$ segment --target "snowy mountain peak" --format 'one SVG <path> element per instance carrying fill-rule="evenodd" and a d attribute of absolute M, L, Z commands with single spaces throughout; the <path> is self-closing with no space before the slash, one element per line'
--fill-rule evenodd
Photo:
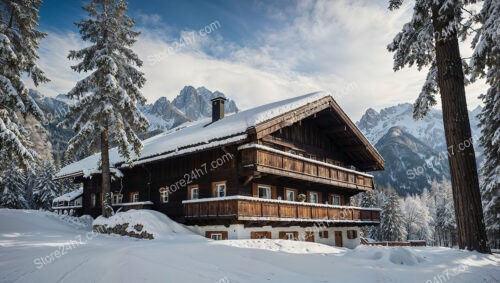
<path fill-rule="evenodd" d="M 187 116 L 194 120 L 196 120 L 207 117 L 211 117 L 211 99 L 221 96 L 226 97 L 224 94 L 218 91 L 213 92 L 204 87 L 195 88 L 192 86 L 185 86 L 181 91 L 179 95 L 172 101 L 173 105 L 175 106 Z M 228 99 L 225 104 L 225 109 L 226 113 L 231 113 L 238 112 L 238 109 L 234 101 L 230 99 Z"/>
<path fill-rule="evenodd" d="M 436 109 L 431 109 L 428 115 L 421 119 L 417 120 L 413 119 L 413 105 L 409 103 L 400 104 L 382 109 L 378 112 L 372 109 L 368 109 L 357 124 L 360 129 L 373 144 L 376 144 L 381 137 L 386 134 L 391 127 L 397 126 L 429 145 L 436 151 L 441 151 L 446 149 L 446 145 L 444 137 L 444 132 L 442 112 Z M 469 112 L 473 137 L 479 135 L 477 115 L 477 110 Z"/>
<path fill-rule="evenodd" d="M 171 103 L 165 96 L 160 98 L 152 104 L 144 105 L 141 109 L 150 122 L 150 131 L 159 130 L 167 130 L 189 121 L 193 121 L 211 116 L 212 106 L 210 99 L 220 96 L 226 97 L 224 94 L 218 91 L 212 92 L 204 87 L 196 88 L 192 86 L 185 86 Z M 225 106 L 226 113 L 238 112 L 238 108 L 233 100 L 227 99 Z"/>
<path fill-rule="evenodd" d="M 380 115 L 377 111 L 372 108 L 369 108 L 362 117 L 358 125 L 361 128 L 371 128 L 375 126 L 380 120 Z"/>
<path fill-rule="evenodd" d="M 384 157 L 386 166 L 384 171 L 374 173 L 376 183 L 381 185 L 394 187 L 401 195 L 412 193 L 420 193 L 422 189 L 429 186 L 433 179 L 440 180 L 443 176 L 449 178 L 448 160 L 440 161 L 432 170 L 428 170 L 420 176 L 410 180 L 406 170 L 422 167 L 428 162 L 438 159 L 440 153 L 446 152 L 446 143 L 443 123 L 442 112 L 437 109 L 432 109 L 427 116 L 419 120 L 413 120 L 413 105 L 409 103 L 403 103 L 382 109 L 378 112 L 372 108 L 368 109 L 357 124 L 360 129 Z M 478 122 L 477 115 L 482 109 L 479 107 L 469 112 L 472 134 L 475 139 L 481 134 L 477 126 Z M 477 146 L 478 142 L 474 142 L 479 164 L 482 157 L 482 149 Z"/>
<path fill-rule="evenodd" d="M 425 187 L 429 188 L 431 184 L 432 180 L 440 180 L 443 176 L 449 179 L 449 169 L 447 160 L 441 159 L 438 153 L 429 146 L 400 127 L 396 126 L 390 128 L 386 134 L 379 140 L 375 146 L 386 161 L 384 171 L 374 172 L 375 182 L 386 187 L 393 187 L 400 195 L 413 194 L 420 194 Z M 430 169 L 419 171 L 419 174 L 407 174 L 420 166 L 422 169 L 425 164 L 431 164 L 431 166 L 425 165 Z"/>

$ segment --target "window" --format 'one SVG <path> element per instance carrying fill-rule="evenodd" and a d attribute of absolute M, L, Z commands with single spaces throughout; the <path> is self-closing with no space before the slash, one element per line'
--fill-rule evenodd
<path fill-rule="evenodd" d="M 350 239 L 356 239 L 357 237 L 357 230 L 347 230 L 347 238 Z"/>
<path fill-rule="evenodd" d="M 168 203 L 169 201 L 169 192 L 168 190 L 165 190 L 161 191 L 161 202 L 164 203 Z"/>
<path fill-rule="evenodd" d="M 322 239 L 327 239 L 328 237 L 328 231 L 319 231 L 319 238 Z"/>
<path fill-rule="evenodd" d="M 341 205 L 341 200 L 339 195 L 333 195 L 332 198 L 332 204 L 335 205 Z"/>
<path fill-rule="evenodd" d="M 139 202 L 139 193 L 137 192 L 134 192 L 130 193 L 130 201 L 134 203 L 137 202 Z"/>
<path fill-rule="evenodd" d="M 306 156 L 310 159 L 316 159 L 316 157 L 314 155 L 310 154 L 309 154 Z"/>
<path fill-rule="evenodd" d="M 194 186 L 190 187 L 190 199 L 199 199 L 199 187 L 197 186 Z"/>
<path fill-rule="evenodd" d="M 225 197 L 226 195 L 226 184 L 224 183 L 223 183 L 216 184 L 216 188 L 215 186 L 216 192 L 216 197 Z"/>
<path fill-rule="evenodd" d="M 295 190 L 287 189 L 285 189 L 285 199 L 288 201 L 295 201 L 296 199 L 296 194 Z"/>
<path fill-rule="evenodd" d="M 293 232 L 289 232 L 285 234 L 285 239 L 288 240 L 295 240 L 295 236 Z"/>
<path fill-rule="evenodd" d="M 258 188 L 259 198 L 267 199 L 271 199 L 271 188 L 267 186 L 260 186 L 259 184 Z"/>
<path fill-rule="evenodd" d="M 95 193 L 91 193 L 90 199 L 91 205 L 90 203 L 91 207 L 96 207 L 96 197 Z"/>
<path fill-rule="evenodd" d="M 310 199 L 310 203 L 318 203 L 319 201 L 318 193 L 314 192 L 310 192 L 309 195 Z"/>
<path fill-rule="evenodd" d="M 214 240 L 222 240 L 222 234 L 220 233 L 212 233 L 211 235 L 211 239 Z"/>
<path fill-rule="evenodd" d="M 205 231 L 205 237 L 210 239 L 217 240 L 227 240 L 228 238 L 228 232 L 226 231 Z"/>
<path fill-rule="evenodd" d="M 112 204 L 121 204 L 123 199 L 123 195 L 119 193 L 112 193 Z"/>

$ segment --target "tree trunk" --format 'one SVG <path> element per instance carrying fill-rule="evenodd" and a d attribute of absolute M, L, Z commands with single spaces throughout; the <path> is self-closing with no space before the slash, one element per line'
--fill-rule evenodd
<path fill-rule="evenodd" d="M 439 16 L 439 7 L 434 4 L 432 8 L 432 16 L 435 38 L 436 59 L 438 74 L 437 80 L 440 91 L 445 133 L 448 151 L 451 179 L 457 226 L 459 248 L 473 250 L 484 253 L 490 253 L 487 241 L 483 216 L 474 149 L 472 143 L 470 124 L 468 115 L 464 83 L 464 76 L 456 31 L 451 31 L 451 35 L 443 39 L 449 23 L 455 15 Z"/>
<path fill-rule="evenodd" d="M 110 172 L 109 149 L 109 140 L 108 131 L 107 129 L 101 132 L 101 150 L 102 182 L 102 191 L 103 197 L 102 210 L 102 214 L 105 218 L 112 216 L 111 199 L 110 189 L 111 183 Z"/>

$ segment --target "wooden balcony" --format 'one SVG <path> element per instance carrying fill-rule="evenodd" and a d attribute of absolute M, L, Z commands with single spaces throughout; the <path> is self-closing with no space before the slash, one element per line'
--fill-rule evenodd
<path fill-rule="evenodd" d="M 299 179 L 307 181 L 331 185 L 338 187 L 354 189 L 364 191 L 369 190 L 373 188 L 373 176 L 368 174 L 300 156 L 291 154 L 258 144 L 247 144 L 237 148 L 241 151 L 242 161 L 242 169 Z"/>
<path fill-rule="evenodd" d="M 340 226 L 351 225 L 357 225 L 378 224 L 380 221 L 380 210 L 375 208 L 362 208 L 358 207 L 329 205 L 266 199 L 242 196 L 229 196 L 229 197 L 192 200 L 183 201 L 184 209 L 184 215 L 187 222 L 192 223 L 199 223 L 205 221 L 208 225 L 211 220 L 229 220 L 229 223 L 262 222 L 268 222 L 268 225 L 278 225 L 281 223 L 286 223 L 290 225 L 300 225 L 310 223 L 320 222 L 336 224 Z"/>

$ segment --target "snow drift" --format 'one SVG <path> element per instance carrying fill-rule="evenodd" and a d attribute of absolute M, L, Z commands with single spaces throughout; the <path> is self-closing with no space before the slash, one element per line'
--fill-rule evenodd
<path fill-rule="evenodd" d="M 119 212 L 108 218 L 101 216 L 95 219 L 92 224 L 93 227 L 100 226 L 110 230 L 115 227 L 127 224 L 125 229 L 127 233 L 130 233 L 139 235 L 145 233 L 153 236 L 154 239 L 165 238 L 172 239 L 180 235 L 185 236 L 196 236 L 180 224 L 172 220 L 164 214 L 156 211 L 143 209 L 141 210 L 133 210 L 135 209 L 123 212 Z"/>

